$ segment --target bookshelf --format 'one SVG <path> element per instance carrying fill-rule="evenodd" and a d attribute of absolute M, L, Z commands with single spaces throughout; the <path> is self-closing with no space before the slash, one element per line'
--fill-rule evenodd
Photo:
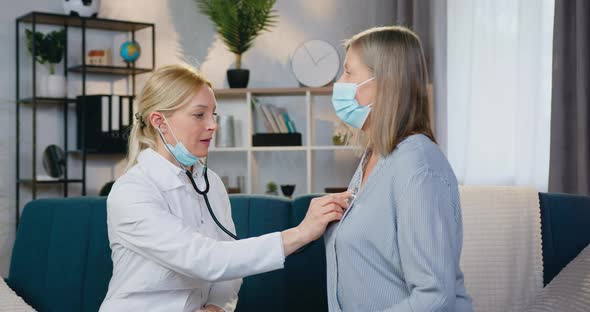
<path fill-rule="evenodd" d="M 235 176 L 240 175 L 245 176 L 245 193 L 261 194 L 265 192 L 266 184 L 271 181 L 278 184 L 296 184 L 295 195 L 322 192 L 329 187 L 346 187 L 358 163 L 358 148 L 351 146 L 332 145 L 331 138 L 333 131 L 332 124 L 338 121 L 331 104 L 332 87 L 301 88 L 265 88 L 219 89 L 214 90 L 217 101 L 217 110 L 220 115 L 228 114 L 232 115 L 236 124 L 236 147 L 217 148 L 214 141 L 210 150 L 209 167 L 220 176 L 234 175 L 230 179 L 230 186 L 234 187 Z M 259 103 L 271 104 L 286 109 L 290 117 L 295 123 L 297 130 L 302 136 L 302 146 L 252 146 L 252 134 L 266 131 L 256 106 L 250 104 L 255 97 Z"/>
<path fill-rule="evenodd" d="M 34 11 L 15 18 L 15 68 L 16 120 L 15 161 L 16 175 L 15 196 L 16 206 L 15 221 L 18 226 L 21 204 L 33 199 L 61 194 L 66 197 L 79 193 L 83 196 L 87 194 L 87 165 L 88 147 L 85 127 L 77 128 L 76 121 L 86 125 L 85 113 L 89 105 L 87 98 L 77 101 L 76 97 L 89 95 L 89 83 L 94 82 L 114 82 L 125 79 L 130 84 L 127 96 L 134 97 L 136 92 L 136 75 L 151 72 L 155 67 L 155 24 L 139 22 L 98 18 L 89 18 Z M 56 29 L 63 29 L 65 34 L 65 46 L 63 59 L 58 68 L 58 73 L 63 71 L 68 96 L 55 98 L 45 96 L 39 92 L 37 86 L 41 83 L 43 70 L 36 70 L 41 66 L 33 57 L 33 53 L 28 53 L 25 29 L 44 32 Z M 119 36 L 129 37 L 133 40 L 142 35 L 149 40 L 141 41 L 145 52 L 149 53 L 151 45 L 151 60 L 139 63 L 143 67 L 137 67 L 135 62 L 125 66 L 107 66 L 86 64 L 86 56 L 90 46 L 98 41 L 96 35 L 100 35 L 109 43 L 101 42 L 100 45 L 109 45 L 113 39 Z M 42 174 L 42 147 L 49 144 L 55 144 L 61 147 L 66 155 L 64 161 L 64 175 L 60 178 L 51 178 Z M 70 138 L 81 138 L 79 144 L 70 142 Z"/>

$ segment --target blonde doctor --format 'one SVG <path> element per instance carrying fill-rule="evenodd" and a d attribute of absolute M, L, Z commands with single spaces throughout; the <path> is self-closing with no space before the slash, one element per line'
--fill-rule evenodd
<path fill-rule="evenodd" d="M 128 166 L 125 174 L 116 181 L 107 200 L 107 224 L 113 263 L 113 273 L 106 296 L 99 311 L 233 311 L 236 306 L 242 277 L 283 268 L 285 257 L 322 235 L 328 223 L 341 219 L 348 194 L 340 194 L 314 199 L 304 220 L 295 228 L 248 239 L 234 240 L 217 226 L 208 212 L 204 198 L 195 191 L 189 177 L 191 174 L 199 189 L 205 189 L 204 166 L 197 159 L 207 156 L 209 145 L 216 128 L 215 118 L 216 101 L 210 84 L 204 76 L 187 66 L 173 65 L 158 69 L 146 83 L 138 99 L 138 113 L 129 137 Z M 209 169 L 209 202 L 220 223 L 235 234 L 228 195 L 219 177 Z"/>

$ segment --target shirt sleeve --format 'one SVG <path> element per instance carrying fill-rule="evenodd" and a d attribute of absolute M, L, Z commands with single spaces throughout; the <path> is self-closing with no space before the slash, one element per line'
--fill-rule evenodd
<path fill-rule="evenodd" d="M 181 219 L 171 214 L 165 202 L 156 188 L 146 182 L 129 179 L 120 179 L 111 192 L 107 200 L 108 221 L 111 232 L 125 247 L 171 270 L 196 279 L 208 282 L 228 281 L 247 276 L 283 268 L 285 259 L 281 233 L 277 232 L 253 238 L 236 241 L 220 241 L 203 236 L 194 229 L 183 224 Z"/>
<path fill-rule="evenodd" d="M 453 190 L 447 180 L 426 169 L 411 178 L 403 194 L 396 200 L 397 204 L 398 243 L 405 282 L 410 293 L 409 297 L 387 311 L 394 312 L 411 311 L 454 311 L 455 299 L 455 283 L 459 244 L 461 238 L 452 197 Z"/>

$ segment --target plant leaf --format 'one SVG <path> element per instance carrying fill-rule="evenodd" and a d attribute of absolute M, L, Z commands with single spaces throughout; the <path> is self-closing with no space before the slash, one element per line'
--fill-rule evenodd
<path fill-rule="evenodd" d="M 25 29 L 25 33 L 27 42 L 27 48 L 29 53 L 33 54 L 33 39 L 34 37 L 35 54 L 34 58 L 38 63 L 43 64 L 51 63 L 55 64 L 60 63 L 64 56 L 65 44 L 65 29 L 58 30 L 45 34 L 38 32 L 33 33 L 30 29 Z"/>
<path fill-rule="evenodd" d="M 277 0 L 194 0 L 201 12 L 209 17 L 214 24 L 218 35 L 232 53 L 238 54 L 242 54 L 248 50 L 252 45 L 255 38 L 265 31 L 268 31 L 277 24 L 278 18 L 278 13 L 272 9 Z"/>

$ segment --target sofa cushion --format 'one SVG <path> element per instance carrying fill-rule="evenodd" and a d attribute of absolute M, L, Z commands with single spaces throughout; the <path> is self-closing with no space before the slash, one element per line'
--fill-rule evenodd
<path fill-rule="evenodd" d="M 106 293 L 112 270 L 112 264 L 106 228 L 106 219 L 105 198 L 87 198 L 43 199 L 30 202 L 24 208 L 14 247 L 9 275 L 10 286 L 27 302 L 39 311 L 97 311 Z"/>
<path fill-rule="evenodd" d="M 290 224 L 291 201 L 279 197 L 260 195 L 231 195 L 230 199 L 232 210 L 232 214 L 238 235 L 240 239 L 257 236 L 287 229 Z M 239 294 L 239 298 L 236 311 L 287 311 L 287 295 L 285 270 L 278 270 L 244 278 Z"/>
<path fill-rule="evenodd" d="M 294 254 L 287 258 L 285 266 L 286 272 L 288 292 L 288 301 L 289 311 L 328 311 L 327 303 L 326 280 L 326 265 L 324 240 L 320 238 L 304 248 L 299 252 Z M 311 199 L 320 195 L 306 195 L 294 199 L 292 206 L 292 215 L 291 226 L 296 226 L 303 220 L 307 212 Z"/>
<path fill-rule="evenodd" d="M 590 197 L 566 194 L 548 193 L 540 193 L 540 200 L 542 227 L 543 253 L 544 267 L 544 284 L 546 285 L 573 259 L 590 243 Z"/>

